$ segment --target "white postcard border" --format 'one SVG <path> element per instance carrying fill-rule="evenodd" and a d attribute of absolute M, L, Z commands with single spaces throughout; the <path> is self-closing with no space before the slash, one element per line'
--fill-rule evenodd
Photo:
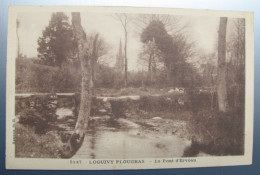
<path fill-rule="evenodd" d="M 93 170 L 116 169 L 149 169 L 172 168 L 182 168 L 199 167 L 220 166 L 245 165 L 252 165 L 253 139 L 254 85 L 254 20 L 252 12 L 219 11 L 213 10 L 193 10 L 181 9 L 159 8 L 120 7 L 84 7 L 54 6 L 9 6 L 8 29 L 7 61 L 6 94 L 6 169 L 38 169 L 73 170 Z M 52 12 L 54 11 L 73 12 L 71 11 L 84 12 L 107 13 L 115 12 L 113 13 L 150 13 L 167 14 L 180 15 L 203 16 L 219 17 L 223 16 L 227 17 L 246 18 L 246 73 L 245 126 L 245 154 L 242 156 L 225 156 L 203 157 L 194 157 L 188 158 L 184 157 L 176 158 L 142 159 L 126 159 L 130 161 L 124 163 L 124 159 L 105 159 L 107 160 L 113 160 L 113 164 L 107 162 L 103 159 L 94 159 L 101 162 L 94 164 L 90 164 L 91 159 L 47 159 L 43 158 L 39 159 L 33 158 L 15 158 L 14 148 L 14 136 L 15 102 L 15 60 L 17 51 L 16 30 L 16 20 L 18 12 Z M 131 163 L 136 161 L 145 163 Z M 191 162 L 186 162 L 186 161 L 194 160 Z M 73 161 L 79 161 L 77 163 Z"/>

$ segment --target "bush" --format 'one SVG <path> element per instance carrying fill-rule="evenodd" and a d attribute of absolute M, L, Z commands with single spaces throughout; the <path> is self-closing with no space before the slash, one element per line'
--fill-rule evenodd
<path fill-rule="evenodd" d="M 19 123 L 24 124 L 22 125 L 29 126 L 35 128 L 35 133 L 38 134 L 45 134 L 47 131 L 49 126 L 48 125 L 48 121 L 43 115 L 43 114 L 38 111 L 34 109 L 26 109 L 20 114 Z"/>
<path fill-rule="evenodd" d="M 16 59 L 16 93 L 41 92 L 76 92 L 80 90 L 81 77 L 81 73 L 74 65 L 64 64 L 61 68 L 43 65 L 38 63 L 34 60 L 28 59 Z"/>
<path fill-rule="evenodd" d="M 117 74 L 114 70 L 114 69 L 107 66 L 101 65 L 97 65 L 96 70 L 95 79 L 94 81 L 95 87 L 100 88 L 98 87 L 107 88 L 113 88 L 115 84 L 116 78 L 121 74 Z"/>
<path fill-rule="evenodd" d="M 193 133 L 193 143 L 191 147 L 187 152 L 197 152 L 202 151 L 210 154 L 217 155 L 240 155 L 244 154 L 244 114 L 243 109 L 237 109 L 233 111 L 229 111 L 224 113 L 216 110 L 210 110 L 204 109 L 199 112 L 193 116 L 190 127 L 190 132 Z"/>
<path fill-rule="evenodd" d="M 178 99 L 183 95 L 179 94 L 172 94 L 174 95 L 156 96 L 142 96 L 140 100 L 139 110 L 140 109 L 146 111 L 156 112 L 159 111 L 171 111 L 169 112 L 180 110 L 182 106 L 183 108 L 184 106 L 185 105 L 181 106 L 178 102 Z"/>
<path fill-rule="evenodd" d="M 22 100 L 16 100 L 16 114 L 19 115 L 19 123 L 30 126 L 35 128 L 35 132 L 38 134 L 44 134 L 48 131 L 49 127 L 49 122 L 57 120 L 55 112 L 56 108 L 54 107 L 50 107 L 48 106 L 51 101 L 56 100 L 50 97 L 52 96 L 32 96 L 32 97 Z"/>
<path fill-rule="evenodd" d="M 57 133 L 53 131 L 49 132 L 45 135 L 39 135 L 35 134 L 35 132 L 33 128 L 24 126 L 18 123 L 16 123 L 15 128 L 15 155 L 16 157 L 27 158 L 31 157 L 34 158 L 60 158 L 63 145 L 63 144 L 60 137 Z"/>

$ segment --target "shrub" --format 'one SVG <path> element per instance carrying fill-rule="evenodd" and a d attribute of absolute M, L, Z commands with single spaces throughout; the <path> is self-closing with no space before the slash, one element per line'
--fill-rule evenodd
<path fill-rule="evenodd" d="M 240 155 L 244 154 L 244 114 L 243 109 L 238 109 L 230 111 L 223 113 L 216 110 L 212 110 L 204 109 L 199 112 L 193 116 L 190 127 L 191 131 L 189 132 L 193 133 L 193 143 L 191 147 L 192 151 L 193 153 L 196 146 L 197 152 L 202 151 L 210 154 L 219 155 Z"/>
<path fill-rule="evenodd" d="M 50 100 L 53 100 L 48 96 L 33 96 L 27 99 L 27 105 L 21 107 L 22 106 L 18 105 L 24 101 L 17 102 L 16 106 L 18 106 L 17 109 L 17 113 L 19 113 L 19 123 L 30 126 L 35 128 L 35 132 L 38 134 L 44 134 L 48 131 L 49 127 L 49 122 L 54 121 L 56 120 L 55 109 L 56 108 L 52 108 L 48 107 Z"/>
<path fill-rule="evenodd" d="M 59 135 L 54 131 L 49 132 L 44 135 L 40 135 L 36 134 L 33 128 L 28 126 L 27 127 L 22 125 L 18 123 L 16 123 L 15 128 L 15 156 L 18 157 L 26 158 L 30 157 L 37 158 L 58 158 L 60 157 L 63 145 L 61 141 L 61 139 Z"/>
<path fill-rule="evenodd" d="M 43 117 L 43 115 L 34 109 L 25 109 L 21 114 L 19 119 L 19 123 L 24 124 L 22 125 L 29 126 L 35 128 L 35 132 L 38 134 L 45 134 L 47 131 L 48 127 L 48 123 L 47 119 Z"/>
<path fill-rule="evenodd" d="M 80 90 L 81 73 L 74 65 L 64 64 L 61 68 L 43 65 L 38 63 L 34 60 L 28 59 L 16 59 L 16 92 L 20 93 L 35 92 L 76 92 Z"/>
<path fill-rule="evenodd" d="M 139 109 L 147 111 L 155 112 L 158 111 L 168 111 L 172 112 L 173 111 L 180 110 L 182 106 L 183 108 L 184 106 L 185 105 L 181 106 L 178 102 L 178 100 L 182 95 L 180 94 L 172 94 L 174 95 L 156 96 L 142 96 L 140 100 L 140 104 Z"/>

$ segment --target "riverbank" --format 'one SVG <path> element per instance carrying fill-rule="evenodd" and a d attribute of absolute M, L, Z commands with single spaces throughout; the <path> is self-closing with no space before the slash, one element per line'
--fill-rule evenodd
<path fill-rule="evenodd" d="M 130 137 L 134 137 L 140 141 L 138 138 L 145 138 L 154 140 L 153 145 L 163 149 L 167 147 L 155 142 L 161 138 L 167 137 L 172 142 L 168 145 L 176 146 L 173 138 L 179 138 L 187 141 L 189 147 L 182 147 L 180 153 L 172 155 L 189 157 L 194 156 L 200 156 L 202 152 L 208 155 L 239 155 L 243 154 L 244 132 L 244 125 L 243 108 L 233 109 L 225 113 L 218 112 L 211 102 L 212 101 L 211 94 L 205 93 L 195 93 L 169 92 L 168 89 L 162 89 L 161 94 L 141 95 L 127 95 L 119 96 L 111 92 L 110 96 L 102 96 L 102 92 L 99 97 L 93 98 L 89 127 L 87 133 L 87 137 L 95 137 L 102 133 L 102 129 L 107 132 L 102 134 L 119 140 L 114 142 L 124 141 L 123 136 Z M 67 94 L 45 95 L 20 96 L 16 97 L 16 116 L 19 121 L 19 125 L 16 130 L 16 152 L 19 157 L 61 157 L 62 153 L 66 151 L 75 126 L 77 119 L 78 108 L 80 103 L 78 94 Z M 50 139 L 55 140 L 53 147 L 56 151 L 45 149 L 45 145 L 49 145 Z M 23 147 L 25 140 L 28 140 L 27 146 Z M 74 150 L 67 158 L 71 156 L 78 150 Z M 30 154 L 34 150 L 40 154 Z M 97 156 L 87 156 L 93 159 Z M 100 145 L 106 145 L 101 141 Z M 92 139 L 85 139 L 91 142 Z M 151 146 L 151 151 L 155 148 Z M 44 149 L 43 154 L 40 149 Z"/>
<path fill-rule="evenodd" d="M 35 134 L 34 128 L 17 123 L 15 125 L 16 128 L 15 133 L 15 155 L 16 157 L 27 158 L 59 158 L 61 157 L 61 153 L 63 146 L 63 144 L 59 135 L 56 131 L 50 131 L 43 135 Z"/>

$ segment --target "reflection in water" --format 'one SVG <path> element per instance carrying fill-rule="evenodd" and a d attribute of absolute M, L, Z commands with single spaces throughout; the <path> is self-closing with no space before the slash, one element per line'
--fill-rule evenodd
<path fill-rule="evenodd" d="M 111 158 L 115 159 L 136 158 L 144 158 L 175 157 L 181 157 L 186 147 L 190 145 L 190 141 L 180 138 L 175 135 L 164 135 L 157 133 L 148 133 L 136 128 L 127 130 L 123 129 L 110 128 L 105 126 L 101 127 L 100 126 L 92 130 L 87 134 L 81 147 L 78 151 L 73 158 L 98 159 Z"/>
<path fill-rule="evenodd" d="M 91 150 L 95 150 L 95 146 L 96 142 L 95 143 L 96 139 L 96 131 L 97 130 L 93 129 L 91 130 L 90 130 L 86 138 L 90 137 L 89 138 L 90 142 L 89 141 L 90 147 Z M 90 155 L 92 159 L 95 159 L 96 157 L 95 153 L 93 152 L 92 151 Z"/>

